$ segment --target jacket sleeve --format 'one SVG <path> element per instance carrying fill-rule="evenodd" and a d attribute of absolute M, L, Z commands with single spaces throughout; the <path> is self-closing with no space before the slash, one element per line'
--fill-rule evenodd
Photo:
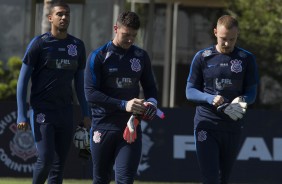
<path fill-rule="evenodd" d="M 32 73 L 33 68 L 23 63 L 21 68 L 18 80 L 17 87 L 17 110 L 18 112 L 17 123 L 23 122 L 27 122 L 28 121 L 27 114 L 27 104 L 26 106 L 27 91 L 28 83 Z"/>

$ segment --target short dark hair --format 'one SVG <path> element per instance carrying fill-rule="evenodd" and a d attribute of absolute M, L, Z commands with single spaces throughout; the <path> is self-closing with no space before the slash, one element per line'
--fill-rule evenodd
<path fill-rule="evenodd" d="M 49 14 L 52 14 L 52 12 L 55 6 L 56 7 L 58 6 L 63 7 L 67 9 L 70 10 L 70 8 L 68 4 L 63 0 L 54 0 L 56 1 L 52 2 L 50 7 Z"/>
<path fill-rule="evenodd" d="M 140 26 L 140 20 L 138 15 L 134 12 L 129 11 L 125 11 L 125 12 L 120 13 L 117 20 L 117 24 L 121 24 L 123 26 L 132 28 L 136 30 L 138 30 Z"/>
<path fill-rule="evenodd" d="M 238 28 L 239 27 L 238 22 L 235 17 L 234 17 L 230 15 L 224 15 L 220 17 L 217 22 L 217 26 L 222 25 L 227 29 L 232 29 L 230 28 L 236 27 Z"/>

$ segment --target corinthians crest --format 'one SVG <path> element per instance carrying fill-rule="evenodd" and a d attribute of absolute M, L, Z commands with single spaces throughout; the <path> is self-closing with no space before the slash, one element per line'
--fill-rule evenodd
<path fill-rule="evenodd" d="M 232 60 L 230 61 L 232 65 L 231 66 L 231 71 L 237 73 L 242 72 L 242 64 L 241 66 L 242 62 L 241 60 L 234 59 L 236 60 Z"/>
<path fill-rule="evenodd" d="M 15 155 L 21 158 L 25 161 L 28 159 L 33 157 L 36 156 L 36 150 L 32 134 L 30 130 L 28 131 L 17 131 L 16 124 L 13 124 L 9 127 L 11 131 L 15 133 L 13 138 L 10 142 L 10 145 L 11 155 Z"/>
<path fill-rule="evenodd" d="M 141 69 L 140 60 L 136 58 L 134 58 L 130 60 L 131 64 L 131 69 L 136 72 L 140 71 Z"/>
<path fill-rule="evenodd" d="M 68 48 L 68 54 L 72 56 L 76 56 L 77 54 L 77 46 L 72 44 L 71 44 L 67 46 Z"/>

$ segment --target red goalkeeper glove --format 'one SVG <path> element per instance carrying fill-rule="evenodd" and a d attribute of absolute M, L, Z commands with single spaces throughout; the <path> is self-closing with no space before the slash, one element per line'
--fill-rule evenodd
<path fill-rule="evenodd" d="M 148 102 L 144 102 L 144 104 L 146 107 L 146 109 L 142 116 L 142 119 L 146 121 L 146 120 L 150 120 L 149 121 L 154 119 L 154 118 L 157 113 L 157 109 L 156 105 L 152 104 L 154 103 Z"/>
<path fill-rule="evenodd" d="M 132 143 L 136 140 L 137 136 L 136 128 L 138 125 L 139 124 L 139 120 L 133 115 L 131 115 L 131 116 L 123 133 L 123 137 L 127 142 L 128 143 Z"/>

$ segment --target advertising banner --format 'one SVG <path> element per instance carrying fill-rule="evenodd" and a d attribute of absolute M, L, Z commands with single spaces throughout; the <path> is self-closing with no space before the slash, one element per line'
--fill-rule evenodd
<path fill-rule="evenodd" d="M 181 182 L 201 182 L 200 173 L 196 158 L 193 131 L 193 126 L 194 108 L 165 108 L 161 109 L 165 112 L 165 119 L 156 118 L 150 122 L 142 122 L 143 137 L 142 138 L 143 143 L 142 156 L 138 169 L 137 176 L 137 180 L 146 181 Z M 245 125 L 243 132 L 242 142 L 231 177 L 231 183 L 256 183 L 279 184 L 282 179 L 280 172 L 282 168 L 282 115 L 281 111 L 253 110 L 249 109 L 245 119 Z M 16 126 L 16 103 L 1 102 L 0 107 L 0 177 L 31 177 L 33 164 L 36 160 L 36 151 L 33 140 L 31 131 L 23 132 L 17 131 Z M 92 169 L 91 160 L 86 160 L 78 157 L 78 151 L 73 144 L 67 160 L 65 171 L 65 178 L 91 178 Z M 75 111 L 74 118 L 76 123 L 79 121 L 80 108 L 74 105 Z"/>

